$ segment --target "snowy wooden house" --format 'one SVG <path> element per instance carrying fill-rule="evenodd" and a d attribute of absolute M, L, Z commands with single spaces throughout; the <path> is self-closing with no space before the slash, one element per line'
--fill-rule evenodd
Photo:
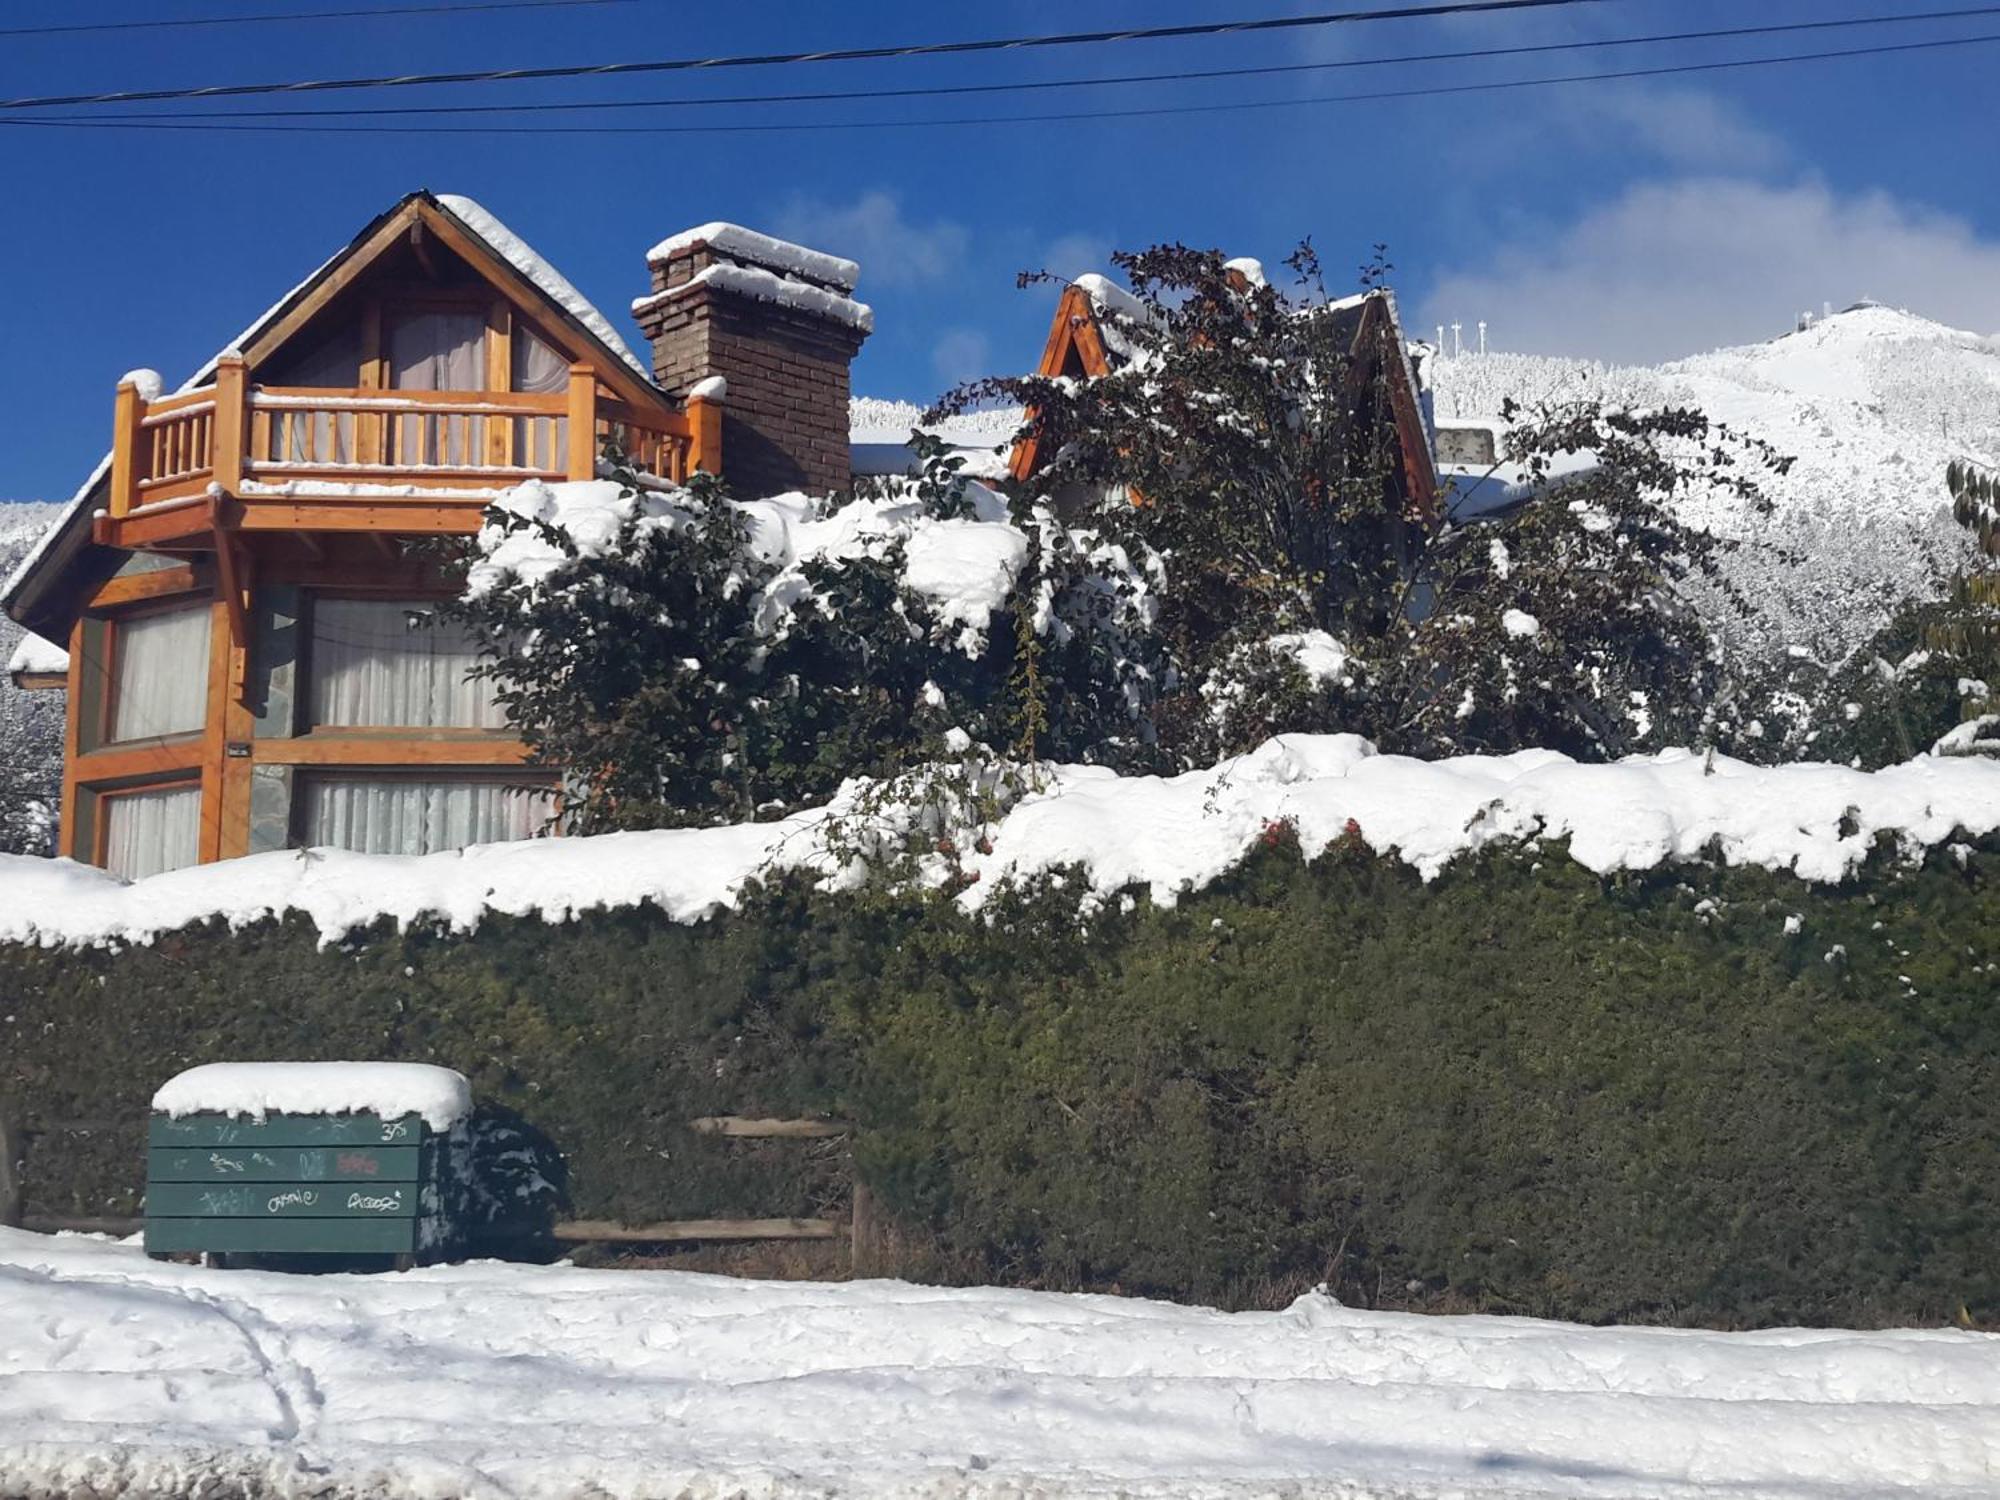
<path fill-rule="evenodd" d="M 1394 295 L 1379 288 L 1331 305 L 1336 337 L 1345 344 L 1352 362 L 1351 383 L 1358 400 L 1376 403 L 1363 417 L 1393 425 L 1399 462 L 1393 480 L 1405 511 L 1426 510 L 1437 496 L 1436 464 L 1415 364 L 1401 328 Z M 1101 275 L 1086 274 L 1064 287 L 1037 370 L 1043 377 L 1081 379 L 1105 375 L 1122 366 L 1125 356 L 1116 328 L 1118 318 L 1143 316 L 1143 306 L 1132 294 Z M 1033 435 L 1016 444 L 1009 463 L 1013 477 L 1024 481 L 1034 473 L 1040 460 Z M 1254 261 L 1242 260 L 1229 263 L 1238 275 L 1263 275 Z"/>
<path fill-rule="evenodd" d="M 650 251 L 651 289 L 632 306 L 653 356 L 642 362 L 575 287 L 473 201 L 417 191 L 398 201 L 171 394 L 146 370 L 118 384 L 110 451 L 0 596 L 8 615 L 69 654 L 15 665 L 20 681 L 66 685 L 68 704 L 60 852 L 132 877 L 251 852 L 303 845 L 413 854 L 535 833 L 545 821 L 523 750 L 474 665 L 470 641 L 436 612 L 448 588 L 423 540 L 471 534 L 494 496 L 523 480 L 594 478 L 607 444 L 661 479 L 723 471 L 740 495 L 846 485 L 849 363 L 870 329 L 869 309 L 851 299 L 855 264 L 720 223 L 673 236 Z"/>

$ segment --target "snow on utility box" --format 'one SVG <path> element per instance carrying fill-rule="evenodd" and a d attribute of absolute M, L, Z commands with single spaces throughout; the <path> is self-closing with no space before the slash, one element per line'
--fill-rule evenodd
<path fill-rule="evenodd" d="M 458 1239 L 452 1212 L 471 1103 L 467 1080 L 451 1069 L 402 1063 L 247 1063 L 203 1065 L 177 1075 L 156 1093 L 150 1122 L 144 1240 L 147 1253 L 391 1255 L 405 1264 L 449 1257 Z"/>

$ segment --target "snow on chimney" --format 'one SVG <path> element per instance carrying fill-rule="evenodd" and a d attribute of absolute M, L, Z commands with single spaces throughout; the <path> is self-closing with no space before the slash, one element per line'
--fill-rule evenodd
<path fill-rule="evenodd" d="M 849 410 L 851 361 L 872 329 L 872 310 L 850 297 L 860 270 L 854 262 L 727 223 L 709 223 L 670 237 L 648 252 L 654 290 L 631 308 L 652 348 L 655 381 L 668 393 L 685 396 L 698 382 L 718 377 L 727 383 L 723 440 L 724 474 L 739 497 L 753 498 L 793 490 L 827 494 L 850 485 Z"/>

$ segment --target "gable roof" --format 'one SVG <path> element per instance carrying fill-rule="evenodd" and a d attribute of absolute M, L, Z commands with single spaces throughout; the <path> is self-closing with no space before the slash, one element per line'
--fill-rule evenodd
<path fill-rule="evenodd" d="M 1393 292 L 1381 287 L 1325 306 L 1334 319 L 1334 331 L 1363 369 L 1371 372 L 1384 362 L 1392 415 L 1396 425 L 1406 493 L 1413 502 L 1429 507 L 1438 491 L 1436 469 L 1415 366 L 1403 334 Z M 1104 276 L 1089 273 L 1064 286 L 1037 373 L 1048 378 L 1096 378 L 1127 366 L 1132 352 L 1118 331 L 1118 320 L 1147 317 L 1145 303 Z M 1009 466 L 1015 479 L 1026 480 L 1037 467 L 1037 441 L 1032 432 L 1017 444 Z M 1254 261 L 1229 261 L 1229 268 L 1261 281 L 1261 270 Z"/>
<path fill-rule="evenodd" d="M 212 382 L 217 363 L 225 354 L 240 353 L 254 360 L 280 343 L 419 219 L 457 252 L 522 301 L 538 305 L 597 354 L 601 371 L 629 397 L 664 399 L 640 361 L 600 311 L 542 257 L 473 198 L 420 189 L 405 195 L 263 312 L 176 389 L 182 394 Z M 111 575 L 123 554 L 90 541 L 90 521 L 112 461 L 107 451 L 53 523 L 0 587 L 0 609 L 35 633 L 63 640 L 85 597 Z"/>

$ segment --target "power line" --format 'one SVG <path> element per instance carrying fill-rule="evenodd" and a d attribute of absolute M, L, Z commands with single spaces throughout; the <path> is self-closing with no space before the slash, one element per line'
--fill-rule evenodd
<path fill-rule="evenodd" d="M 1325 105 L 1481 94 L 1577 84 L 1652 78 L 1951 49 L 2000 42 L 2000 32 L 1966 37 L 1602 72 L 1277 99 L 1247 100 L 1201 105 L 1169 105 L 1111 110 L 893 120 L 619 126 L 242 124 L 174 120 L 170 117 L 144 121 L 108 120 L 85 116 L 0 121 L 0 126 L 112 130 L 168 130 L 237 133 L 539 135 L 691 135 L 918 129 L 1144 118 L 1270 110 Z"/>
<path fill-rule="evenodd" d="M 0 28 L 0 37 L 25 37 L 185 28 L 201 28 L 327 20 L 426 15 L 634 3 L 634 0 L 468 0 L 464 3 L 412 5 L 370 9 L 352 9 L 294 13 L 65 24 L 45 26 Z"/>
<path fill-rule="evenodd" d="M 420 74 L 17 98 L 0 101 L 0 110 L 377 88 L 499 82 L 967 54 L 1153 40 L 1169 40 L 1282 31 L 1395 20 L 1535 10 L 1612 3 L 1618 0 L 1442 0 L 1438 3 L 1282 17 L 994 39 L 693 59 L 688 58 L 433 74 Z"/>
<path fill-rule="evenodd" d="M 234 120 L 348 118 L 506 114 L 759 105 L 1055 91 L 1107 86 L 1277 76 L 1381 67 L 1485 60 L 1688 42 L 1732 40 L 1750 37 L 1905 24 L 2000 15 L 2000 3 L 1974 7 L 1890 16 L 1873 16 L 1437 52 L 1231 68 L 1170 71 L 1060 79 L 882 89 L 727 95 L 640 100 L 566 101 L 513 104 L 435 105 L 98 113 L 73 119 L 154 121 L 208 119 Z"/>

